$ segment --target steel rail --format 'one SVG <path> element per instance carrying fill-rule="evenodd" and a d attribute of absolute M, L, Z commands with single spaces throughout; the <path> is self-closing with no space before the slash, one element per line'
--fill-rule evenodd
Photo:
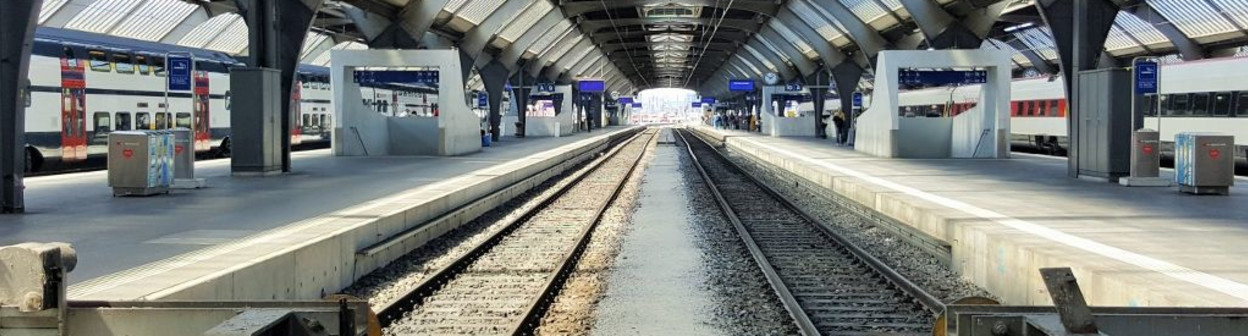
<path fill-rule="evenodd" d="M 640 137 L 646 131 L 643 130 L 621 142 L 591 164 L 589 169 L 579 171 L 568 183 L 561 186 L 554 192 L 541 198 L 539 204 L 528 210 L 521 215 L 503 223 L 502 228 L 464 254 L 458 257 L 446 266 L 435 272 L 398 298 L 382 304 L 377 311 L 378 320 L 383 327 L 387 327 L 395 321 L 401 319 L 404 313 L 412 311 L 416 307 L 422 304 L 424 300 L 445 286 L 452 279 L 508 236 L 523 224 L 548 207 L 592 173 L 596 171 L 630 143 Z"/>
<path fill-rule="evenodd" d="M 770 196 L 814 226 L 821 232 L 842 246 L 857 258 L 881 275 L 893 285 L 915 299 L 927 309 L 935 314 L 943 313 L 946 305 L 937 297 L 908 279 L 900 273 L 841 234 L 822 221 L 796 205 L 790 200 L 768 185 L 761 182 L 758 178 L 727 158 L 717 149 L 698 136 L 694 135 L 697 140 L 720 156 L 727 167 L 743 176 L 750 182 L 762 189 Z M 703 171 L 700 161 L 694 153 L 683 133 L 680 138 L 685 142 L 691 155 L 699 165 L 699 171 Z M 704 179 L 708 179 L 710 175 L 704 175 Z M 712 181 L 707 180 L 708 184 L 713 185 Z"/>
<path fill-rule="evenodd" d="M 628 170 L 617 183 L 610 197 L 597 208 L 592 222 L 582 230 L 576 243 L 565 255 L 554 276 L 550 277 L 543 287 L 542 294 L 537 297 L 529 304 L 524 317 L 517 322 L 511 329 L 511 335 L 534 335 L 540 324 L 540 320 L 561 290 L 562 285 L 578 263 L 589 243 L 594 231 L 601 222 L 604 214 L 616 200 L 646 154 L 646 150 L 660 132 L 656 131 L 642 144 L 642 148 L 632 160 Z"/>
<path fill-rule="evenodd" d="M 678 133 L 695 166 L 707 187 L 716 200 L 719 207 L 732 224 L 746 246 L 750 254 L 760 267 L 769 284 L 776 293 L 785 309 L 794 320 L 796 325 L 803 335 L 820 335 L 818 329 L 771 264 L 735 212 L 719 190 L 717 186 L 706 171 L 700 159 L 693 151 L 690 143 L 685 137 L 683 133 Z"/>

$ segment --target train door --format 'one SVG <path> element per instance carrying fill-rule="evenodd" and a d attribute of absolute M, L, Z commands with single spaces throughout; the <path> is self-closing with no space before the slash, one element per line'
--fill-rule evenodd
<path fill-rule="evenodd" d="M 291 126 L 290 145 L 297 145 L 302 143 L 302 125 L 300 124 L 302 113 L 302 95 L 301 88 L 303 84 L 303 80 L 297 80 L 292 87 L 290 107 L 291 113 Z"/>
<path fill-rule="evenodd" d="M 192 126 L 194 142 L 193 147 L 196 152 L 201 152 L 210 150 L 211 145 L 210 118 L 210 98 L 209 75 L 207 71 L 194 71 L 194 78 L 195 84 L 192 98 L 193 102 L 192 106 L 193 122 Z"/>
<path fill-rule="evenodd" d="M 86 120 L 85 68 L 84 64 L 72 55 L 68 48 L 67 53 L 61 60 L 62 81 L 61 114 L 61 145 L 63 162 L 75 162 L 85 160 L 87 156 L 87 147 Z"/>

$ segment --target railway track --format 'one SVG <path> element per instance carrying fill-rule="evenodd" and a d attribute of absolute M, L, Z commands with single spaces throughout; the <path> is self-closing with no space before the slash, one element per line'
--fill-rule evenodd
<path fill-rule="evenodd" d="M 722 210 L 731 222 L 801 332 L 806 335 L 930 335 L 935 314 L 943 311 L 943 304 L 938 299 L 824 225 L 724 157 L 707 143 L 681 129 L 680 137 L 697 169 Z"/>
<path fill-rule="evenodd" d="M 507 334 L 516 335 L 533 334 L 545 312 L 580 258 L 605 210 L 611 205 L 642 158 L 658 130 L 650 129 L 633 136 L 574 174 L 570 183 L 566 183 L 535 207 L 513 220 L 465 254 L 425 279 L 398 299 L 379 306 L 378 317 L 387 334 Z"/>

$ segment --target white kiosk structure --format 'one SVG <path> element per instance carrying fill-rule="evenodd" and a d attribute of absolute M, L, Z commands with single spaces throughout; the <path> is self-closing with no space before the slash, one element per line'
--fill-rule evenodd
<path fill-rule="evenodd" d="M 872 103 L 856 121 L 854 147 L 858 151 L 881 157 L 900 158 L 1009 158 L 1010 88 L 1010 53 L 998 50 L 943 50 L 911 51 L 891 50 L 881 52 L 878 56 Z M 941 77 L 958 76 L 972 73 L 979 77 L 978 99 L 975 107 L 952 117 L 903 117 L 899 112 L 899 90 L 902 80 L 913 80 L 919 77 Z M 975 92 L 975 88 L 967 87 L 965 92 Z M 903 73 L 914 78 L 899 78 Z"/>
<path fill-rule="evenodd" d="M 480 119 L 467 105 L 458 50 L 333 50 L 331 56 L 331 75 L 335 110 L 332 140 L 333 153 L 337 156 L 369 156 L 424 155 L 455 156 L 481 151 Z M 365 105 L 356 76 L 357 71 L 420 71 L 422 75 L 436 75 L 438 112 L 437 116 L 396 117 L 383 115 Z"/>
<path fill-rule="evenodd" d="M 788 86 L 767 85 L 762 87 L 762 110 L 761 114 L 762 127 L 761 132 L 766 135 L 777 137 L 815 137 L 817 132 L 815 118 L 819 116 L 819 111 L 807 114 L 801 114 L 799 109 L 798 114 L 790 116 L 785 113 L 786 107 L 783 100 L 776 102 L 778 97 L 810 95 L 810 91 L 804 88 L 792 88 Z"/>

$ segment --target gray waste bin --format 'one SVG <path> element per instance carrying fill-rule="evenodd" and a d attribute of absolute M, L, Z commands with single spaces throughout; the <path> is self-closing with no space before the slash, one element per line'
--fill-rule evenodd
<path fill-rule="evenodd" d="M 1214 133 L 1181 133 L 1176 135 L 1175 146 L 1175 164 L 1176 168 L 1175 181 L 1180 187 L 1180 191 L 1195 194 L 1217 194 L 1224 195 L 1229 194 L 1229 188 L 1234 184 L 1234 136 Z"/>
<path fill-rule="evenodd" d="M 110 133 L 108 139 L 109 148 L 108 155 L 108 183 L 113 189 L 114 196 L 139 195 L 149 195 L 168 192 L 173 179 L 174 151 L 173 134 L 168 131 L 120 131 Z"/>

